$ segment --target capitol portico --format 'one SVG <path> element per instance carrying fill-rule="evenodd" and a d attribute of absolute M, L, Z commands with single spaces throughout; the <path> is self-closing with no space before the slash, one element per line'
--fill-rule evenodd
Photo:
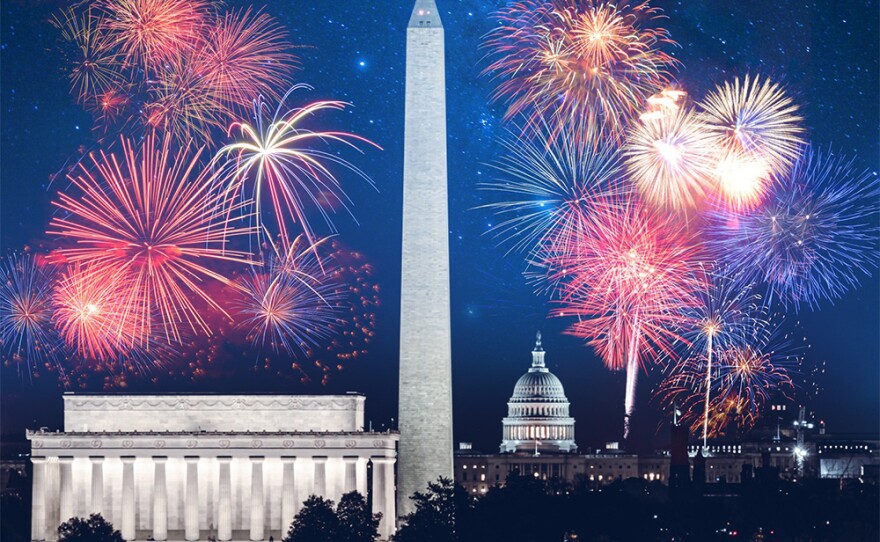
<path fill-rule="evenodd" d="M 281 540 L 302 503 L 312 494 L 338 501 L 342 494 L 354 490 L 371 497 L 373 513 L 381 512 L 380 536 L 386 540 L 394 531 L 396 514 L 394 468 L 397 433 L 364 432 L 364 397 L 360 395 L 285 396 L 183 395 L 64 395 L 64 432 L 30 431 L 27 436 L 32 445 L 33 477 L 32 540 L 56 540 L 58 525 L 72 517 L 100 513 L 118 529 L 126 540 L 204 540 L 213 535 L 219 540 Z"/>

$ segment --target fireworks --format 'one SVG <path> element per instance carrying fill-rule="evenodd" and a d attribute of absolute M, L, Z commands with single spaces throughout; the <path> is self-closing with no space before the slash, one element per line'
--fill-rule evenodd
<path fill-rule="evenodd" d="M 695 208 L 701 204 L 712 185 L 713 149 L 706 128 L 696 113 L 688 110 L 667 107 L 655 110 L 657 114 L 648 119 L 642 118 L 642 123 L 631 131 L 623 151 L 627 158 L 627 169 L 640 193 L 646 200 L 659 207 L 679 210 Z"/>
<path fill-rule="evenodd" d="M 727 421 L 736 420 L 741 430 L 751 429 L 760 417 L 767 401 L 775 395 L 788 398 L 794 390 L 794 385 L 787 371 L 774 360 L 775 352 L 766 350 L 766 346 L 759 343 L 756 345 L 719 352 L 718 398 L 714 416 L 710 416 L 710 422 L 714 421 L 716 430 Z"/>
<path fill-rule="evenodd" d="M 694 432 L 703 431 L 706 436 L 717 436 L 733 425 L 744 431 L 752 428 L 761 416 L 767 402 L 773 397 L 790 399 L 794 391 L 794 384 L 789 373 L 789 368 L 795 368 L 800 362 L 800 358 L 791 347 L 789 337 L 781 333 L 779 326 L 760 317 L 752 320 L 754 327 L 750 332 L 746 326 L 742 328 L 744 333 L 714 350 L 715 364 L 707 372 L 707 357 L 698 353 L 673 366 L 658 390 L 658 396 L 663 403 L 676 406 L 683 414 L 682 419 Z M 712 396 L 708 396 L 705 385 L 708 381 Z M 706 408 L 706 397 L 711 397 Z M 711 375 L 707 382 L 707 374 Z"/>
<path fill-rule="evenodd" d="M 199 170 L 199 152 L 188 158 L 186 150 L 170 152 L 168 137 L 159 146 L 153 137 L 146 137 L 138 152 L 129 141 L 122 139 L 122 163 L 112 154 L 91 155 L 92 168 L 82 164 L 80 173 L 69 177 L 79 194 L 61 194 L 54 204 L 66 213 L 51 220 L 49 233 L 73 244 L 56 249 L 56 254 L 66 261 L 88 263 L 105 281 L 122 282 L 126 290 L 118 312 L 119 320 L 112 326 L 138 325 L 137 337 L 146 342 L 152 335 L 151 310 L 158 314 L 166 338 L 180 339 L 177 325 L 181 323 L 209 332 L 207 323 L 190 296 L 202 300 L 215 309 L 223 310 L 206 292 L 200 283 L 206 279 L 228 282 L 225 277 L 207 265 L 212 262 L 249 262 L 248 254 L 225 249 L 228 238 L 250 233 L 249 229 L 223 226 L 226 210 L 222 198 L 212 192 L 209 170 Z"/>
<path fill-rule="evenodd" d="M 78 355 L 91 360 L 113 359 L 120 351 L 134 347 L 138 326 L 129 315 L 127 295 L 124 288 L 112 274 L 103 272 L 95 266 L 74 264 L 68 267 L 59 280 L 53 293 L 54 319 L 63 339 Z"/>
<path fill-rule="evenodd" d="M 178 142 L 186 144 L 193 139 L 200 141 L 211 141 L 211 134 L 213 130 L 221 129 L 231 113 L 223 104 L 217 101 L 208 82 L 188 57 L 167 62 L 166 69 L 149 91 L 150 101 L 143 106 L 143 125 L 173 138 Z"/>
<path fill-rule="evenodd" d="M 510 196 L 512 200 L 483 206 L 495 211 L 503 220 L 492 228 L 494 235 L 511 244 L 511 250 L 528 251 L 545 244 L 549 237 L 560 239 L 576 235 L 588 203 L 598 198 L 610 195 L 620 189 L 620 168 L 615 151 L 602 147 L 589 147 L 579 144 L 575 136 L 565 130 L 553 138 L 547 126 L 537 138 L 520 139 L 513 130 L 509 138 L 501 142 L 507 154 L 494 165 L 502 177 L 498 181 L 485 184 L 482 188 Z"/>
<path fill-rule="evenodd" d="M 676 61 L 658 47 L 672 43 L 666 30 L 648 26 L 660 17 L 659 9 L 649 7 L 647 2 L 614 4 L 597 1 L 554 0 L 550 1 L 528 0 L 511 4 L 495 14 L 501 25 L 488 34 L 484 44 L 492 61 L 484 71 L 499 80 L 493 98 L 507 103 L 506 119 L 523 114 L 529 124 L 551 119 L 555 126 L 563 125 L 589 133 L 596 129 L 615 138 L 621 138 L 630 117 L 647 98 L 666 85 Z M 595 143 L 584 136 L 582 144 Z"/>
<path fill-rule="evenodd" d="M 106 131 L 118 119 L 124 119 L 126 129 L 158 130 L 174 138 L 183 147 L 194 137 L 211 146 L 214 137 L 260 96 L 277 97 L 279 88 L 286 88 L 295 61 L 280 25 L 267 14 L 247 10 L 235 13 L 217 13 L 206 0 L 98 0 L 95 8 L 78 6 L 62 10 L 52 21 L 60 30 L 70 57 L 72 91 L 81 103 L 96 115 L 97 127 Z"/>
<path fill-rule="evenodd" d="M 270 258 L 267 269 L 252 268 L 250 274 L 241 281 L 245 297 L 238 308 L 242 318 L 238 324 L 248 331 L 248 335 L 256 346 L 269 347 L 276 352 L 282 349 L 291 355 L 301 354 L 320 339 L 325 339 L 330 326 L 336 319 L 334 305 L 338 300 L 339 284 L 334 283 L 334 270 L 323 269 L 319 262 L 316 246 L 307 246 L 300 237 L 290 245 L 286 255 Z"/>
<path fill-rule="evenodd" d="M 236 122 L 230 129 L 239 131 L 244 140 L 224 146 L 214 158 L 220 165 L 225 186 L 222 191 L 234 206 L 250 186 L 260 240 L 271 244 L 278 235 L 284 240 L 291 239 L 291 224 L 298 224 L 310 244 L 315 244 L 316 236 L 310 218 L 314 214 L 319 214 L 329 228 L 333 229 L 329 214 L 339 207 L 348 210 L 349 199 L 330 167 L 334 165 L 350 170 L 371 184 L 370 179 L 357 168 L 337 155 L 323 148 L 330 143 L 337 143 L 357 149 L 356 142 L 374 145 L 370 140 L 349 133 L 330 131 L 314 131 L 303 126 L 309 119 L 326 110 L 343 110 L 347 104 L 337 101 L 318 101 L 282 113 L 283 103 L 292 91 L 305 87 L 299 85 L 292 88 L 284 98 L 268 124 L 264 118 L 265 103 L 260 102 L 255 106 L 256 126 Z"/>
<path fill-rule="evenodd" d="M 205 0 L 101 0 L 98 5 L 106 14 L 105 26 L 113 41 L 113 45 L 119 48 L 126 64 L 132 69 L 143 68 L 148 69 L 177 58 L 196 47 L 199 35 L 207 21 L 209 5 Z"/>
<path fill-rule="evenodd" d="M 760 296 L 752 292 L 752 285 L 742 284 L 721 272 L 713 271 L 704 280 L 705 287 L 698 292 L 699 301 L 695 306 L 684 308 L 684 315 L 688 322 L 689 331 L 683 335 L 689 343 L 688 354 L 685 364 L 699 366 L 705 364 L 705 376 L 703 390 L 705 395 L 703 425 L 703 444 L 705 448 L 709 430 L 708 426 L 711 415 L 711 397 L 714 353 L 743 348 L 762 337 L 767 332 L 766 309 Z"/>
<path fill-rule="evenodd" d="M 591 210 L 588 229 L 579 238 L 574 251 L 547 262 L 549 279 L 559 280 L 562 287 L 558 309 L 553 315 L 578 318 L 568 331 L 588 341 L 611 370 L 627 370 L 625 436 L 628 432 L 628 421 L 633 412 L 638 371 L 646 364 L 672 354 L 674 342 L 682 340 L 679 332 L 685 323 L 680 309 L 695 305 L 697 301 L 694 297 L 697 249 L 690 238 L 675 223 L 650 214 L 636 204 L 624 201 L 606 201 Z"/>
<path fill-rule="evenodd" d="M 712 136 L 712 145 L 720 152 L 716 174 L 722 199 L 735 208 L 753 208 L 761 202 L 770 186 L 771 174 L 784 174 L 797 158 L 804 143 L 801 118 L 797 113 L 799 108 L 779 84 L 764 78 L 746 76 L 744 80 L 736 78 L 733 83 L 727 82 L 708 95 L 701 104 L 703 120 Z"/>
<path fill-rule="evenodd" d="M 285 33 L 274 19 L 264 13 L 253 13 L 249 9 L 240 13 L 231 13 L 220 16 L 207 36 L 200 52 L 196 57 L 197 71 L 203 75 L 206 84 L 216 99 L 222 102 L 249 108 L 259 96 L 278 99 L 278 88 L 288 88 L 290 67 L 294 64 L 295 58 L 287 52 L 289 45 L 286 40 Z"/>
<path fill-rule="evenodd" d="M 775 188 L 762 208 L 752 212 L 716 212 L 713 218 L 712 242 L 719 256 L 736 272 L 751 282 L 765 282 L 773 296 L 797 310 L 802 303 L 814 308 L 823 300 L 835 300 L 857 285 L 860 274 L 868 274 L 877 264 L 875 249 L 877 232 L 874 222 L 878 212 L 873 205 L 878 195 L 875 174 L 857 170 L 851 161 L 827 152 L 807 151 L 794 165 L 790 173 L 778 176 Z"/>
<path fill-rule="evenodd" d="M 54 273 L 51 267 L 39 264 L 35 256 L 27 254 L 9 256 L 0 266 L 0 342 L 6 355 L 17 361 L 22 360 L 34 367 L 39 362 L 53 358 L 57 340 L 52 330 L 51 290 Z"/>
<path fill-rule="evenodd" d="M 60 30 L 62 40 L 71 46 L 65 52 L 72 67 L 69 77 L 72 91 L 83 103 L 90 103 L 94 96 L 100 96 L 117 88 L 122 83 L 122 75 L 119 71 L 119 58 L 111 46 L 104 30 L 104 18 L 93 14 L 90 8 L 80 14 L 72 8 L 63 9 L 51 19 L 52 24 Z"/>

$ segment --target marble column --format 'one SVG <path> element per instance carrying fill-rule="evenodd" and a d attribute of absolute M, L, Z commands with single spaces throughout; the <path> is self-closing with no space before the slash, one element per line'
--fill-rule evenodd
<path fill-rule="evenodd" d="M 327 456 L 315 456 L 313 459 L 314 467 L 313 490 L 313 494 L 327 498 L 326 475 L 326 468 Z"/>
<path fill-rule="evenodd" d="M 344 477 L 343 494 L 357 490 L 357 468 L 358 456 L 343 456 L 344 468 Z"/>
<path fill-rule="evenodd" d="M 123 538 L 128 541 L 134 540 L 136 532 L 135 505 L 134 463 L 135 461 L 135 456 L 122 456 L 121 459 L 123 465 L 122 476 L 122 487 L 121 520 L 120 530 Z"/>
<path fill-rule="evenodd" d="M 166 465 L 167 457 L 158 456 L 153 457 L 154 467 L 153 515 L 153 538 L 157 541 L 163 541 L 167 540 L 168 515 L 167 502 L 166 469 Z"/>
<path fill-rule="evenodd" d="M 69 456 L 63 456 L 59 458 L 60 471 L 59 490 L 59 522 L 65 522 L 74 517 L 73 484 L 72 465 L 73 461 L 73 457 Z"/>
<path fill-rule="evenodd" d="M 379 529 L 380 540 L 388 540 L 395 530 L 396 519 L 393 472 L 394 459 L 386 457 L 371 457 L 373 465 L 373 477 L 372 498 L 373 502 L 372 513 L 382 513 Z"/>
<path fill-rule="evenodd" d="M 295 478 L 294 471 L 296 457 L 284 456 L 281 457 L 282 465 L 282 484 L 281 507 L 281 528 L 282 536 L 285 535 L 297 512 L 296 508 L 298 504 L 295 485 Z"/>
<path fill-rule="evenodd" d="M 103 507 L 103 466 L 104 456 L 90 456 L 91 466 L 91 498 L 90 513 L 96 513 L 103 514 L 106 520 L 111 521 L 104 512 Z"/>
<path fill-rule="evenodd" d="M 231 476 L 230 469 L 231 457 L 227 456 L 219 456 L 218 458 L 220 472 L 219 473 L 218 512 L 217 522 L 218 520 L 217 536 L 219 541 L 231 541 Z"/>
<path fill-rule="evenodd" d="M 199 457 L 195 456 L 185 456 L 186 470 L 186 478 L 184 510 L 185 540 L 190 541 L 198 540 L 199 536 L 199 503 L 198 480 L 198 465 Z"/>
<path fill-rule="evenodd" d="M 32 514 L 31 540 L 36 541 L 41 541 L 46 539 L 46 466 L 46 457 L 32 457 L 33 471 Z"/>
<path fill-rule="evenodd" d="M 263 477 L 263 462 L 264 458 L 260 456 L 250 456 L 252 473 L 251 492 L 250 527 L 250 540 L 254 541 L 263 540 L 264 534 L 264 521 L 265 517 L 264 508 Z"/>

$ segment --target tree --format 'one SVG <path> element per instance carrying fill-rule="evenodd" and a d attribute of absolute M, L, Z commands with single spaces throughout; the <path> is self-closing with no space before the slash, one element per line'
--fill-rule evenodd
<path fill-rule="evenodd" d="M 63 523 L 58 528 L 59 542 L 124 542 L 123 538 L 118 530 L 114 530 L 112 524 L 106 521 L 101 514 L 93 514 L 87 519 L 78 517 L 74 517 Z"/>
<path fill-rule="evenodd" d="M 297 513 L 283 542 L 336 542 L 339 522 L 333 507 L 333 501 L 312 494 L 305 502 L 302 509 Z"/>
<path fill-rule="evenodd" d="M 337 542 L 374 542 L 378 537 L 378 528 L 382 515 L 370 513 L 366 499 L 355 490 L 342 496 L 336 510 L 336 514 L 338 521 L 338 531 Z"/>
<path fill-rule="evenodd" d="M 464 489 L 446 478 L 440 477 L 436 483 L 429 483 L 427 493 L 416 492 L 410 499 L 415 503 L 415 511 L 404 517 L 404 524 L 393 538 L 394 542 L 456 542 L 464 539 L 461 527 L 467 524 L 466 518 L 471 510 L 470 499 Z"/>

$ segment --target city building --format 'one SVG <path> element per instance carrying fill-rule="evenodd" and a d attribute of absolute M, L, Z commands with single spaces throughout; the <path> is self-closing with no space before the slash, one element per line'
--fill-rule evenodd
<path fill-rule="evenodd" d="M 538 331 L 535 348 L 532 352 L 532 364 L 527 373 L 518 380 L 508 404 L 508 416 L 503 419 L 503 440 L 500 447 L 502 453 L 511 453 L 527 451 L 542 452 L 574 452 L 577 448 L 574 439 L 574 419 L 569 416 L 569 403 L 560 380 L 547 369 L 545 364 L 540 332 Z"/>
<path fill-rule="evenodd" d="M 364 431 L 364 397 L 356 394 L 313 396 L 264 395 L 64 395 L 64 431 L 28 431 L 33 466 L 32 535 L 34 541 L 55 540 L 57 526 L 71 517 L 101 513 L 128 540 L 206 540 L 210 535 L 222 541 L 282 539 L 303 501 L 313 494 L 338 501 L 343 493 L 356 490 L 371 498 L 373 512 L 381 512 L 380 537 L 387 540 L 394 531 L 396 517 L 394 467 L 398 434 Z"/>
<path fill-rule="evenodd" d="M 401 298 L 399 395 L 400 462 L 399 466 L 398 509 L 402 516 L 412 511 L 411 494 L 423 490 L 439 476 L 451 477 L 453 468 L 451 346 L 446 132 L 445 59 L 444 31 L 435 0 L 417 0 L 407 27 L 405 91 Z"/>

